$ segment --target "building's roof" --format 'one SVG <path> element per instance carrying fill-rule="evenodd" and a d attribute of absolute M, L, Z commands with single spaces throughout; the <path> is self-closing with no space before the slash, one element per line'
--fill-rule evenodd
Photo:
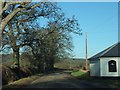
<path fill-rule="evenodd" d="M 106 49 L 95 55 L 88 59 L 91 60 L 102 57 L 120 57 L 120 51 L 119 53 L 120 49 L 120 42 L 117 43 L 111 46 Z"/>

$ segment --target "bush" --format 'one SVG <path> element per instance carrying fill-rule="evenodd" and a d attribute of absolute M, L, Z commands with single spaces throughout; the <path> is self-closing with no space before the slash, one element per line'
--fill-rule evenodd
<path fill-rule="evenodd" d="M 28 67 L 28 68 L 31 72 L 33 75 L 39 73 L 39 72 L 38 68 L 32 67 Z"/>
<path fill-rule="evenodd" d="M 86 70 L 86 67 L 84 66 L 83 65 L 82 70 Z"/>
<path fill-rule="evenodd" d="M 17 75 L 13 72 L 11 68 L 7 66 L 3 66 L 3 64 L 1 68 L 2 68 L 2 84 L 5 85 L 3 84 L 8 84 L 8 83 L 16 80 L 19 79 Z"/>

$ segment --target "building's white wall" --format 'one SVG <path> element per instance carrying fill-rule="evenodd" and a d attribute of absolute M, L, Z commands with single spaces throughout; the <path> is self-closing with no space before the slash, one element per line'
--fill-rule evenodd
<path fill-rule="evenodd" d="M 90 76 L 100 76 L 100 64 L 99 60 L 90 60 Z"/>
<path fill-rule="evenodd" d="M 104 58 L 106 57 L 102 58 L 104 57 L 100 58 L 100 68 L 101 72 L 100 70 L 100 76 L 106 76 L 115 77 L 120 75 L 120 70 L 117 70 L 120 68 L 120 64 L 118 68 L 118 61 L 119 61 L 119 63 L 120 63 L 120 62 L 120 60 L 118 60 L 120 58 L 116 57 L 108 57 Z M 116 61 L 117 71 L 118 72 L 109 72 L 108 62 L 111 60 L 115 60 Z M 118 73 L 119 71 L 119 75 Z"/>
<path fill-rule="evenodd" d="M 120 77 L 120 56 L 118 59 L 118 74 Z"/>

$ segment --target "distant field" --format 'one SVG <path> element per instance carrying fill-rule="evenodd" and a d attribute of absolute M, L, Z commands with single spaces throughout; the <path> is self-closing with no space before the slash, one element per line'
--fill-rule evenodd
<path fill-rule="evenodd" d="M 83 67 L 84 67 L 85 63 L 85 59 L 80 58 L 82 59 L 76 58 L 71 58 L 67 59 L 63 59 L 58 61 L 56 59 L 57 62 L 53 65 L 57 68 L 66 69 L 77 69 L 77 70 Z M 9 55 L 5 55 L 1 56 L 0 54 L 1 59 L 0 57 L 0 63 L 7 65 L 5 64 L 10 65 L 13 63 L 13 58 L 12 54 L 7 54 Z M 20 59 L 21 65 L 27 66 L 25 65 L 29 64 L 29 58 L 31 57 L 25 58 L 23 59 L 22 55 L 20 58 L 23 60 L 21 61 Z"/>
<path fill-rule="evenodd" d="M 9 55 L 0 55 L 0 63 L 9 63 L 13 61 L 13 57 L 12 54 L 7 54 Z"/>
<path fill-rule="evenodd" d="M 84 67 L 85 63 L 85 59 L 65 59 L 63 60 L 58 61 L 60 62 L 55 63 L 55 67 L 57 68 L 66 69 L 76 69 L 77 70 L 83 67 Z"/>

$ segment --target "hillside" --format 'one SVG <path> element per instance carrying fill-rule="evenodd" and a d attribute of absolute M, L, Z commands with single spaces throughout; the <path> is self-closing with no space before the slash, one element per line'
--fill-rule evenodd
<path fill-rule="evenodd" d="M 57 68 L 66 69 L 79 69 L 83 67 L 84 67 L 85 63 L 85 59 L 79 58 L 71 58 L 67 59 L 59 60 L 59 62 L 55 63 L 55 67 Z"/>

